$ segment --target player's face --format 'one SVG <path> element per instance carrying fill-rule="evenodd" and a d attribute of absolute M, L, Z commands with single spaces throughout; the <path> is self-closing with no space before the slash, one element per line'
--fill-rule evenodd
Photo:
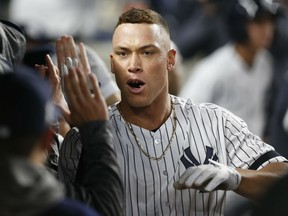
<path fill-rule="evenodd" d="M 168 90 L 168 64 L 175 66 L 175 50 L 170 50 L 170 39 L 167 33 L 159 25 L 153 24 L 121 24 L 116 29 L 113 36 L 112 44 L 113 50 L 110 56 L 112 72 L 115 74 L 116 81 L 121 91 L 122 102 L 127 102 L 130 106 L 139 108 L 147 106 L 154 102 L 156 98 L 163 97 L 167 98 Z"/>
<path fill-rule="evenodd" d="M 247 28 L 249 37 L 250 39 L 250 43 L 254 48 L 258 50 L 258 49 L 269 48 L 272 42 L 274 33 L 274 24 L 272 20 L 270 19 L 263 19 L 263 20 L 256 22 L 251 22 L 248 26 Z"/>

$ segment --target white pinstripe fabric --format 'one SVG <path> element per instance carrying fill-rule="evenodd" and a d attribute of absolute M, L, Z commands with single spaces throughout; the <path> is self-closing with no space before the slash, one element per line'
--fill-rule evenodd
<path fill-rule="evenodd" d="M 185 171 L 186 167 L 191 166 L 208 163 L 208 158 L 212 158 L 222 163 L 233 167 L 248 168 L 262 155 L 267 152 L 275 150 L 272 147 L 264 143 L 256 136 L 249 132 L 245 123 L 240 119 L 228 111 L 213 104 L 206 104 L 196 105 L 190 100 L 183 99 L 173 96 L 177 118 L 177 130 L 176 135 L 173 139 L 171 148 L 162 160 L 156 161 L 148 159 L 140 150 L 136 144 L 134 138 L 125 124 L 115 105 L 109 107 L 110 119 L 114 129 L 113 131 L 115 147 L 120 165 L 126 194 L 126 215 L 161 215 L 166 216 L 171 215 L 193 215 L 197 216 L 204 215 L 223 215 L 224 211 L 225 197 L 225 191 L 217 191 L 210 193 L 201 193 L 196 190 L 186 190 L 178 191 L 173 188 L 173 184 L 180 176 Z M 172 113 L 165 123 L 155 132 L 148 131 L 135 125 L 132 125 L 134 131 L 140 142 L 148 153 L 152 156 L 159 156 L 165 148 L 172 133 L 173 117 Z M 281 156 L 272 159 L 266 163 L 286 160 Z M 75 143 L 70 144 L 75 146 Z"/>

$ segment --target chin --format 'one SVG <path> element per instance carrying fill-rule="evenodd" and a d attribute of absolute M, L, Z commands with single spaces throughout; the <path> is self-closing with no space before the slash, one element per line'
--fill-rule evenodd
<path fill-rule="evenodd" d="M 134 96 L 133 97 L 129 97 L 127 100 L 127 102 L 129 105 L 130 106 L 134 108 L 142 108 L 148 106 L 149 104 L 146 98 Z"/>

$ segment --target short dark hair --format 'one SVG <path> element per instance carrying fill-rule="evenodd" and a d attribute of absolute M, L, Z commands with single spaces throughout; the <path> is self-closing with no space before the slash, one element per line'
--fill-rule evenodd
<path fill-rule="evenodd" d="M 115 29 L 120 25 L 126 23 L 130 23 L 135 24 L 140 23 L 153 24 L 157 24 L 164 28 L 170 36 L 170 33 L 169 28 L 167 23 L 162 16 L 158 13 L 150 9 L 144 9 L 131 7 L 130 9 L 125 12 L 121 14 L 115 27 Z"/>

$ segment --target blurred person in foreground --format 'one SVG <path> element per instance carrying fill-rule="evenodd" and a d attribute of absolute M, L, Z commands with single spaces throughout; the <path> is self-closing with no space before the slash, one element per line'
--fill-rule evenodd
<path fill-rule="evenodd" d="M 79 118 L 85 116 L 85 120 L 75 121 L 79 128 L 91 128 L 93 136 L 97 136 L 97 142 L 95 139 L 85 140 L 91 136 L 87 131 L 83 139 L 83 150 L 82 155 L 85 159 L 79 164 L 79 170 L 81 174 L 74 185 L 63 184 L 54 178 L 47 170 L 43 164 L 46 159 L 46 153 L 50 151 L 52 141 L 55 134 L 52 128 L 59 116 L 51 99 L 50 85 L 31 69 L 19 67 L 0 76 L 0 142 L 1 146 L 0 159 L 0 169 L 1 173 L 0 186 L 0 215 L 5 216 L 24 216 L 73 215 L 77 216 L 116 215 L 121 215 L 122 197 L 122 184 L 118 172 L 115 154 L 112 148 L 111 135 L 107 121 L 107 114 L 105 101 L 99 93 L 99 89 L 95 79 L 91 78 L 95 95 L 93 99 L 99 109 L 93 109 L 88 115 L 84 108 L 82 115 L 74 110 L 70 113 L 72 118 Z M 98 210 L 99 214 L 94 211 L 88 204 Z M 81 203 L 75 199 L 86 202 L 86 204 Z M 70 105 L 74 104 L 71 99 Z"/>
<path fill-rule="evenodd" d="M 4 216 L 13 215 L 25 215 L 29 216 L 38 215 L 58 215 L 62 214 L 69 215 L 97 215 L 94 211 L 79 203 L 65 198 L 64 187 L 47 172 L 42 164 L 45 159 L 45 150 L 49 148 L 53 135 L 49 127 L 57 118 L 55 109 L 50 100 L 48 85 L 38 77 L 20 68 L 19 71 L 8 72 L 0 77 L 0 87 L 1 91 L 0 96 L 1 100 L 0 117 L 0 125 L 1 163 L 0 168 L 1 172 L 0 189 L 0 214 Z"/>
<path fill-rule="evenodd" d="M 288 165 L 285 158 L 280 155 L 269 145 L 263 142 L 260 138 L 249 131 L 245 122 L 227 110 L 214 104 L 196 104 L 190 99 L 186 99 L 170 95 L 168 91 L 168 74 L 174 68 L 176 51 L 172 48 L 168 27 L 165 21 L 159 14 L 152 10 L 132 8 L 120 15 L 115 28 L 112 41 L 112 50 L 110 55 L 111 69 L 114 74 L 121 93 L 121 101 L 108 107 L 108 111 L 114 137 L 114 145 L 119 163 L 124 184 L 126 206 L 126 215 L 224 215 L 226 191 L 233 191 L 250 199 L 257 201 L 271 184 L 288 172 Z M 72 73 L 65 81 L 73 86 L 67 91 L 80 106 L 89 107 L 90 95 L 73 89 L 83 85 L 76 80 L 81 80 L 81 74 Z M 75 149 L 77 145 L 81 146 L 80 133 L 75 133 L 70 137 L 68 132 L 63 143 L 69 151 Z M 64 65 L 67 60 L 75 57 L 75 52 L 66 50 L 64 46 L 60 46 L 58 50 L 59 65 Z M 64 44 L 73 38 L 63 36 L 59 41 Z M 68 152 L 64 152 L 63 157 L 69 157 Z"/>

